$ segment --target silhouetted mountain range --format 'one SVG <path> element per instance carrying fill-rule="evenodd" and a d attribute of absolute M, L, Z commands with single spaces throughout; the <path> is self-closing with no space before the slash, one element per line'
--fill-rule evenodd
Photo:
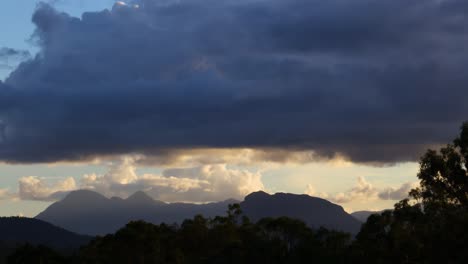
<path fill-rule="evenodd" d="M 38 219 L 21 217 L 0 217 L 0 244 L 7 244 L 11 245 L 28 243 L 35 245 L 44 245 L 58 249 L 72 249 L 88 243 L 92 239 L 89 236 L 79 235 Z"/>
<path fill-rule="evenodd" d="M 108 198 L 95 192 L 84 190 L 71 192 L 64 199 L 51 205 L 44 211 L 35 217 L 54 224 L 77 233 L 92 235 L 101 235 L 114 232 L 132 220 L 142 220 L 157 224 L 164 222 L 169 224 L 180 223 L 185 219 L 190 218 L 198 214 L 208 217 L 213 217 L 219 215 L 225 215 L 228 205 L 240 201 L 233 200 L 204 204 L 174 203 L 166 203 L 154 200 L 143 192 L 137 192 L 126 199 L 116 198 Z M 355 234 L 359 231 L 361 223 L 344 211 L 342 207 L 323 199 L 302 195 L 280 193 L 272 195 L 262 192 L 256 192 L 247 196 L 244 201 L 239 204 L 246 215 L 254 221 L 264 217 L 273 217 L 286 216 L 303 220 L 311 227 L 316 228 L 323 226 L 327 228 L 343 231 Z"/>
<path fill-rule="evenodd" d="M 224 215 L 227 209 L 228 204 L 238 202 L 234 200 L 205 204 L 167 203 L 154 200 L 143 192 L 138 192 L 125 199 L 117 198 L 119 197 L 108 198 L 96 192 L 85 190 L 78 190 L 70 193 L 62 200 L 51 205 L 46 209 L 35 217 L 81 234 L 96 235 L 102 235 L 114 232 L 132 220 L 142 220 L 157 224 L 164 222 L 170 224 L 183 221 L 184 219 L 191 218 L 197 214 L 201 214 L 207 217 L 213 217 L 217 215 Z"/>
<path fill-rule="evenodd" d="M 386 209 L 388 210 L 374 211 L 358 211 L 351 213 L 352 216 L 358 220 L 363 223 L 365 223 L 370 215 L 375 214 L 379 214 L 383 212 L 392 209 Z"/>

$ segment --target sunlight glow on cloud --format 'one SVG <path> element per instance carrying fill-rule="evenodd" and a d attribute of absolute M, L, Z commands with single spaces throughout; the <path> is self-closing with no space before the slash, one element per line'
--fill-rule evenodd
<path fill-rule="evenodd" d="M 143 166 L 162 167 L 192 167 L 215 164 L 228 164 L 232 166 L 245 166 L 270 167 L 289 165 L 301 165 L 311 163 L 323 163 L 333 167 L 347 168 L 355 164 L 343 155 L 337 154 L 326 156 L 320 155 L 311 150 L 287 149 L 267 148 L 194 148 L 192 149 L 174 149 L 166 152 L 154 153 L 147 155 L 134 155 L 132 156 L 136 164 Z M 368 164 L 374 166 L 383 165 L 381 164 Z M 109 160 L 116 157 L 107 157 Z M 107 159 L 104 156 L 100 159 Z"/>
<path fill-rule="evenodd" d="M 149 155 L 138 154 L 126 155 L 127 158 L 131 158 L 136 165 L 140 166 L 162 168 L 185 167 L 194 167 L 206 165 L 223 164 L 228 164 L 231 166 L 241 166 L 272 167 L 284 165 L 299 165 L 311 163 L 325 163 L 330 166 L 335 167 L 348 167 L 355 164 L 342 155 L 335 155 L 326 157 L 321 156 L 310 150 L 259 148 L 192 148 L 190 149 L 180 149 L 162 150 L 159 152 L 147 154 Z M 103 155 L 101 156 L 94 156 L 81 160 L 62 161 L 47 163 L 51 166 L 63 164 L 67 165 L 100 164 L 122 158 L 122 155 Z"/>
<path fill-rule="evenodd" d="M 260 173 L 239 169 L 230 169 L 224 164 L 205 165 L 197 167 L 167 169 L 160 175 L 145 173 L 138 176 L 133 158 L 125 157 L 120 161 L 111 165 L 106 173 L 102 175 L 94 174 L 87 174 L 82 176 L 77 185 L 72 177 L 51 184 L 42 178 L 31 176 L 19 179 L 19 198 L 26 200 L 56 200 L 62 198 L 67 192 L 78 189 L 87 189 L 95 191 L 110 197 L 115 196 L 126 197 L 141 189 L 156 199 L 168 202 L 186 201 L 193 202 L 203 202 L 218 201 L 232 198 L 239 199 L 252 192 L 264 189 Z"/>
<path fill-rule="evenodd" d="M 382 200 L 392 200 L 396 201 L 404 199 L 408 197 L 408 194 L 411 189 L 417 187 L 419 183 L 403 183 L 400 187 L 396 187 L 376 188 L 362 176 L 357 178 L 356 185 L 344 192 L 340 192 L 335 194 L 330 194 L 323 192 L 317 192 L 314 186 L 309 183 L 304 191 L 305 195 L 306 194 L 326 199 L 332 202 L 340 204 L 347 204 L 355 202 L 364 201 L 370 201 L 379 199 Z"/>
<path fill-rule="evenodd" d="M 42 200 L 47 201 L 56 200 L 57 198 L 61 198 L 59 194 L 68 192 L 76 189 L 77 187 L 74 178 L 70 177 L 69 178 L 61 179 L 55 182 L 51 183 L 47 180 L 39 177 L 33 176 L 27 176 L 20 179 L 18 183 L 18 194 L 20 199 L 27 200 Z"/>
<path fill-rule="evenodd" d="M 30 176 L 21 178 L 18 183 L 19 188 L 18 197 L 24 200 L 39 200 L 50 201 L 59 200 L 70 191 L 78 189 L 87 189 L 95 191 L 110 197 L 115 196 L 124 198 L 140 190 L 144 191 L 155 199 L 170 202 L 184 201 L 189 202 L 203 202 L 218 201 L 231 198 L 242 200 L 245 195 L 258 190 L 266 190 L 262 177 L 262 170 L 251 171 L 241 167 L 231 168 L 224 163 L 208 164 L 196 166 L 174 167 L 168 167 L 158 174 L 137 172 L 137 158 L 132 156 L 125 156 L 118 162 L 111 163 L 105 173 L 101 174 L 92 173 L 83 175 L 75 182 L 73 177 L 57 180 L 50 180 L 46 178 Z M 304 192 L 309 195 L 323 198 L 335 203 L 348 205 L 358 203 L 373 201 L 399 200 L 407 197 L 408 192 L 416 183 L 405 183 L 397 187 L 376 187 L 363 177 L 358 177 L 355 185 L 347 190 L 335 192 L 317 191 L 316 186 L 309 184 Z"/>
<path fill-rule="evenodd" d="M 6 189 L 2 188 L 1 190 L 0 188 L 0 200 L 3 200 L 8 199 L 12 197 L 12 195 L 9 190 L 10 189 Z"/>
<path fill-rule="evenodd" d="M 420 185 L 416 182 L 412 182 L 414 183 L 405 183 L 401 185 L 402 186 L 396 188 L 394 187 L 389 187 L 384 189 L 380 191 L 378 195 L 380 199 L 385 200 L 400 200 L 408 197 L 408 194 L 410 190 L 415 188 L 419 186 Z"/>

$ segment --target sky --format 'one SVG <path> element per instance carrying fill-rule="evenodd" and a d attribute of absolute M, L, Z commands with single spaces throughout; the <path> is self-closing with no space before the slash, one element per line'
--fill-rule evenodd
<path fill-rule="evenodd" d="M 0 181 L 0 215 L 18 215 L 33 216 L 71 191 L 78 189 L 91 189 L 108 196 L 125 197 L 141 189 L 156 199 L 171 202 L 179 201 L 200 203 L 234 198 L 239 200 L 252 191 L 303 193 L 324 198 L 341 205 L 348 211 L 386 209 L 407 196 L 408 191 L 417 185 L 418 159 L 429 148 L 436 148 L 451 141 L 468 115 L 468 80 L 464 71 L 468 61 L 465 50 L 468 34 L 466 11 L 468 4 L 460 0 L 405 1 L 345 0 L 140 0 L 121 2 L 101 0 L 32 1 L 4 0 L 0 3 Z"/>

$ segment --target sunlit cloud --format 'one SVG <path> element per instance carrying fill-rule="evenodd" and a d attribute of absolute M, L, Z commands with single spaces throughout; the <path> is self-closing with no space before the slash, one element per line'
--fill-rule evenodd
<path fill-rule="evenodd" d="M 19 180 L 19 198 L 26 200 L 56 200 L 61 198 L 68 192 L 79 189 L 86 189 L 96 191 L 109 197 L 116 196 L 125 198 L 137 191 L 144 191 L 155 199 L 170 202 L 184 201 L 195 202 L 203 202 L 218 201 L 228 199 L 241 199 L 249 193 L 265 189 L 261 179 L 262 175 L 258 172 L 253 172 L 243 169 L 233 169 L 224 164 L 216 164 L 182 168 L 175 168 L 164 170 L 162 174 L 154 174 L 148 173 L 138 174 L 134 157 L 125 157 L 110 165 L 107 172 L 103 174 L 85 174 L 77 182 L 72 178 L 68 178 L 54 182 L 50 182 L 43 178 L 33 176 L 23 177 Z"/>
<path fill-rule="evenodd" d="M 304 193 L 312 196 L 316 196 L 321 198 L 326 199 L 339 204 L 348 204 L 358 202 L 365 202 L 379 200 L 389 200 L 396 201 L 401 200 L 407 198 L 410 190 L 418 186 L 418 183 L 404 183 L 398 187 L 394 187 L 378 188 L 369 182 L 362 176 L 357 178 L 356 185 L 345 191 L 333 194 L 322 192 L 317 192 L 315 188 L 312 184 L 308 184 L 305 188 Z"/>
<path fill-rule="evenodd" d="M 20 199 L 26 200 L 30 200 L 49 201 L 58 199 L 62 198 L 63 194 L 76 189 L 77 187 L 75 180 L 71 177 L 59 180 L 54 182 L 50 182 L 46 179 L 40 177 L 34 176 L 27 176 L 20 179 L 18 183 L 18 195 Z"/>
<path fill-rule="evenodd" d="M 416 182 L 412 182 L 414 183 L 407 182 L 409 183 L 404 183 L 399 187 L 388 187 L 381 190 L 378 195 L 380 199 L 385 200 L 401 200 L 408 197 L 409 192 L 420 185 Z"/>
<path fill-rule="evenodd" d="M 0 200 L 3 200 L 12 198 L 13 194 L 11 193 L 9 189 L 4 188 L 0 188 Z"/>
<path fill-rule="evenodd" d="M 235 166 L 276 167 L 286 165 L 301 165 L 311 163 L 324 163 L 330 166 L 337 167 L 348 167 L 354 164 L 343 156 L 337 155 L 326 157 L 321 156 L 310 150 L 281 149 L 277 148 L 190 148 L 188 149 L 173 149 L 143 154 L 137 154 L 126 155 L 126 157 L 130 157 L 136 165 L 141 166 L 162 168 L 179 167 L 193 167 L 214 164 L 227 164 Z M 120 159 L 121 155 L 103 155 L 99 156 L 91 156 L 80 160 L 60 161 L 48 163 L 50 167 L 62 164 L 79 166 L 85 164 L 104 164 L 115 160 Z"/>

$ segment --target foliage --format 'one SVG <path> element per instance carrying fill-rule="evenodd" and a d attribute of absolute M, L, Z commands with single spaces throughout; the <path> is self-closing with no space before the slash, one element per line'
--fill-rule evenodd
<path fill-rule="evenodd" d="M 57 264 L 66 262 L 65 258 L 53 250 L 47 247 L 39 245 L 40 246 L 34 246 L 27 244 L 20 247 L 11 255 L 7 259 L 7 263 L 12 264 L 30 264 L 34 263 L 41 264 Z"/>
<path fill-rule="evenodd" d="M 242 215 L 239 205 L 230 205 L 226 216 L 218 216 L 212 219 L 208 219 L 198 215 L 191 219 L 185 220 L 180 226 L 156 225 L 140 221 L 133 221 L 115 233 L 101 237 L 97 237 L 87 245 L 81 248 L 77 256 L 65 258 L 52 250 L 42 246 L 38 247 L 27 246 L 20 248 L 8 259 L 8 263 L 118 263 L 169 263 L 174 264 L 183 263 L 304 263 L 313 260 L 320 263 L 343 263 L 343 255 L 351 241 L 349 234 L 321 229 L 315 231 L 306 226 L 302 221 L 285 217 L 275 218 L 265 218 L 256 223 L 252 223 L 248 218 Z"/>
<path fill-rule="evenodd" d="M 420 186 L 409 193 L 410 199 L 403 200 L 396 204 L 393 211 L 371 216 L 363 226 L 354 245 L 357 253 L 363 259 L 367 259 L 373 263 L 464 263 L 468 257 L 468 175 L 467 171 L 468 163 L 468 123 L 464 123 L 461 128 L 460 136 L 454 140 L 453 144 L 449 144 L 438 151 L 428 150 L 422 157 L 420 163 L 420 170 L 417 176 L 420 180 Z"/>

